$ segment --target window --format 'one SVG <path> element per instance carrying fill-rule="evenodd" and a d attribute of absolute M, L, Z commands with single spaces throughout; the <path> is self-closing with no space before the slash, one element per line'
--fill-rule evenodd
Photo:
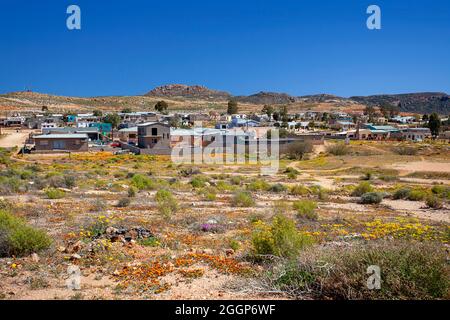
<path fill-rule="evenodd" d="M 54 140 L 56 141 L 53 141 L 53 149 L 64 149 L 65 147 L 65 141 L 58 140 Z"/>
<path fill-rule="evenodd" d="M 152 139 L 152 143 L 155 144 L 157 143 L 157 139 Z"/>
<path fill-rule="evenodd" d="M 156 128 L 152 128 L 151 131 L 151 135 L 153 136 L 157 136 L 158 134 L 158 129 Z"/>
<path fill-rule="evenodd" d="M 41 140 L 39 144 L 43 146 L 44 146 L 48 145 L 48 140 Z"/>

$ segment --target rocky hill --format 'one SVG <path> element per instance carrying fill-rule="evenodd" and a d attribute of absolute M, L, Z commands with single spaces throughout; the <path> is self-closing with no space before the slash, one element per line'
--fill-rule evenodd
<path fill-rule="evenodd" d="M 239 102 L 257 104 L 265 105 L 268 104 L 287 104 L 296 102 L 296 98 L 285 93 L 265 92 L 261 91 L 261 92 L 251 95 L 247 96 L 238 96 L 233 98 Z"/>
<path fill-rule="evenodd" d="M 229 93 L 223 91 L 213 90 L 203 86 L 197 85 L 192 86 L 177 84 L 171 84 L 158 87 L 145 94 L 146 96 L 157 97 L 183 98 L 195 99 L 218 100 L 226 100 L 232 97 Z"/>
<path fill-rule="evenodd" d="M 440 93 L 426 92 L 424 93 L 398 94 L 390 95 L 376 95 L 364 97 L 360 96 L 349 98 L 360 103 L 368 105 L 377 106 L 385 104 L 390 104 L 399 107 L 399 110 L 403 112 L 421 113 L 429 113 L 436 112 L 442 114 L 450 114 L 450 96 L 445 93 Z"/>

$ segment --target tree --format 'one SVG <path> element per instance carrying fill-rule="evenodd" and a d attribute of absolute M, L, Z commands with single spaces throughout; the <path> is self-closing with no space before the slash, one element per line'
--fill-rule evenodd
<path fill-rule="evenodd" d="M 329 114 L 326 112 L 325 111 L 322 115 L 322 117 L 321 121 L 323 122 L 327 122 L 329 118 Z"/>
<path fill-rule="evenodd" d="M 104 117 L 103 121 L 106 123 L 110 123 L 112 127 L 113 128 L 117 128 L 120 123 L 121 119 L 119 115 L 116 113 L 111 113 L 113 114 L 108 114 Z"/>
<path fill-rule="evenodd" d="M 426 114 L 424 114 L 422 118 L 422 121 L 428 121 L 429 120 L 429 116 Z"/>
<path fill-rule="evenodd" d="M 120 112 L 125 113 L 132 113 L 132 109 L 128 107 L 124 109 Z"/>
<path fill-rule="evenodd" d="M 279 112 L 281 119 L 282 122 L 288 122 L 289 120 L 287 108 L 288 107 L 284 105 L 284 106 L 281 107 Z"/>
<path fill-rule="evenodd" d="M 439 135 L 439 131 L 441 127 L 441 121 L 438 114 L 436 113 L 432 113 L 429 117 L 428 126 L 430 129 L 431 133 L 433 137 L 437 137 Z"/>
<path fill-rule="evenodd" d="M 41 109 L 44 113 L 44 111 L 48 111 L 49 110 L 47 106 L 44 105 L 44 107 L 43 105 Z"/>
<path fill-rule="evenodd" d="M 272 117 L 270 116 L 272 116 L 274 112 L 274 108 L 270 105 L 266 105 L 262 108 L 261 112 L 265 114 L 270 118 Z"/>
<path fill-rule="evenodd" d="M 291 144 L 290 144 L 287 149 L 287 153 L 290 159 L 302 160 L 303 159 L 305 154 L 310 153 L 313 151 L 313 145 L 309 142 L 295 142 Z"/>
<path fill-rule="evenodd" d="M 231 115 L 233 114 L 237 114 L 238 112 L 238 103 L 234 100 L 229 100 L 228 103 L 227 114 Z"/>
<path fill-rule="evenodd" d="M 374 120 L 375 112 L 375 108 L 372 106 L 367 106 L 364 111 L 364 114 L 368 116 L 369 119 L 368 120 L 369 122 L 373 122 Z"/>
<path fill-rule="evenodd" d="M 168 108 L 168 103 L 162 100 L 160 101 L 158 101 L 155 106 L 155 110 L 157 110 L 159 112 L 164 113 Z"/>
<path fill-rule="evenodd" d="M 102 117 L 103 114 L 101 110 L 94 110 L 93 113 L 94 116 L 97 117 Z"/>
<path fill-rule="evenodd" d="M 181 118 L 177 115 L 178 116 L 171 117 L 169 121 L 170 128 L 171 127 L 178 128 L 180 126 L 181 122 Z"/>

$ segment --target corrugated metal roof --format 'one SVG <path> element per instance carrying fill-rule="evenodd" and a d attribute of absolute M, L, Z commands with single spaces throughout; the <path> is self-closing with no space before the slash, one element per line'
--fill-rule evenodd
<path fill-rule="evenodd" d="M 44 135 L 40 135 L 32 137 L 35 139 L 63 139 L 74 138 L 79 139 L 88 138 L 87 134 L 45 134 Z"/>

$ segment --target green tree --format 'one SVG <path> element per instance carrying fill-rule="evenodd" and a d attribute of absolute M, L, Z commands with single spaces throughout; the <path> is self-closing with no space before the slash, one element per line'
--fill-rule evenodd
<path fill-rule="evenodd" d="M 94 116 L 97 117 L 102 117 L 103 114 L 101 110 L 94 110 L 93 113 Z"/>
<path fill-rule="evenodd" d="M 166 102 L 162 100 L 160 101 L 158 101 L 155 105 L 155 110 L 157 110 L 159 112 L 163 113 L 167 111 L 168 107 L 168 106 L 167 102 Z"/>
<path fill-rule="evenodd" d="M 270 118 L 273 114 L 274 112 L 274 108 L 270 105 L 266 105 L 262 108 L 261 112 L 265 114 Z"/>
<path fill-rule="evenodd" d="M 125 108 L 120 112 L 125 113 L 132 113 L 132 109 L 128 107 L 126 108 Z"/>
<path fill-rule="evenodd" d="M 439 134 L 440 129 L 442 124 L 439 116 L 437 113 L 432 113 L 429 117 L 428 126 L 430 129 L 431 133 L 433 137 L 437 137 Z"/>
<path fill-rule="evenodd" d="M 238 112 L 238 105 L 237 101 L 233 100 L 229 100 L 228 103 L 227 114 L 231 115 L 233 114 L 237 114 Z"/>
<path fill-rule="evenodd" d="M 116 129 L 119 125 L 121 121 L 121 120 L 120 116 L 116 113 L 111 113 L 113 114 L 108 114 L 104 117 L 103 121 L 106 123 L 110 123 L 112 127 L 112 133 L 111 131 L 112 137 L 113 140 L 114 138 L 114 129 Z"/>

